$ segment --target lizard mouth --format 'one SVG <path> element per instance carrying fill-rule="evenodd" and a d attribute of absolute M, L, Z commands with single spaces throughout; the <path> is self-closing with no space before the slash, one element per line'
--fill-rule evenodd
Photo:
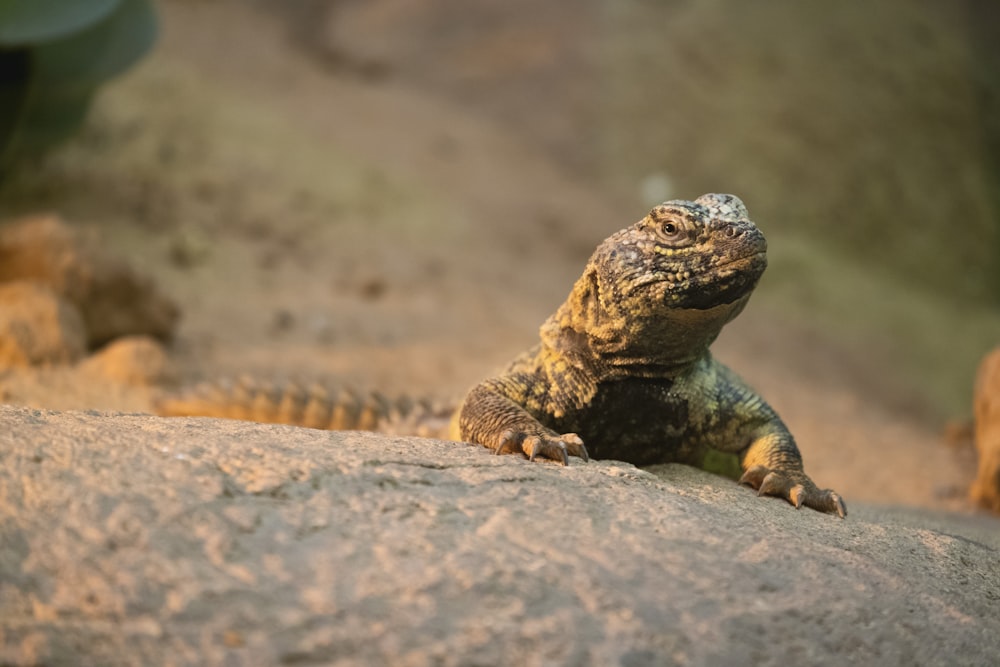
<path fill-rule="evenodd" d="M 753 290 L 767 265 L 766 251 L 757 250 L 704 269 L 681 280 L 679 273 L 651 276 L 632 284 L 627 293 L 649 289 L 656 284 L 661 291 L 666 284 L 667 288 L 659 293 L 667 299 L 667 304 L 671 307 L 702 309 L 733 302 Z"/>
<path fill-rule="evenodd" d="M 733 302 L 750 293 L 755 287 L 767 265 L 766 252 L 758 251 L 736 258 L 715 266 L 692 278 L 686 292 L 685 306 L 697 309 L 705 309 Z"/>
<path fill-rule="evenodd" d="M 766 251 L 759 251 L 729 260 L 723 263 L 716 265 L 709 273 L 711 273 L 719 269 L 733 266 L 742 263 L 751 266 L 759 263 L 766 267 Z"/>
<path fill-rule="evenodd" d="M 767 266 L 766 251 L 758 251 L 731 259 L 711 267 L 699 274 L 693 282 L 710 289 L 713 284 L 725 283 L 731 280 L 748 280 L 754 285 Z"/>

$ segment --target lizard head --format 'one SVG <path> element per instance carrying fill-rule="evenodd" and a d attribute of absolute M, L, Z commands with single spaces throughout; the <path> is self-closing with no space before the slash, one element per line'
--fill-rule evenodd
<path fill-rule="evenodd" d="M 724 194 L 705 194 L 694 201 L 672 200 L 656 206 L 638 223 L 610 237 L 595 252 L 592 262 L 600 274 L 599 280 L 609 286 L 618 286 L 618 301 L 638 301 L 645 310 L 676 309 L 706 310 L 739 301 L 753 290 L 766 267 L 766 242 L 762 233 L 749 219 L 747 209 L 738 197 Z"/>
<path fill-rule="evenodd" d="M 612 235 L 597 248 L 564 306 L 542 328 L 543 341 L 559 349 L 590 350 L 583 354 L 617 358 L 616 363 L 627 363 L 625 359 L 643 359 L 656 364 L 684 363 L 702 354 L 726 324 L 741 312 L 766 267 L 766 241 L 738 197 L 724 194 L 706 194 L 693 201 L 672 200 L 654 207 L 641 221 Z"/>

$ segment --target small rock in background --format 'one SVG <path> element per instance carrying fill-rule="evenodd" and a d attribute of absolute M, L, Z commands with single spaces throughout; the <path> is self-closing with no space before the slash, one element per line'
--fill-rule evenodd
<path fill-rule="evenodd" d="M 285 308 L 280 308 L 273 313 L 270 328 L 271 334 L 281 334 L 290 331 L 295 327 L 296 321 L 295 315 L 289 310 Z"/>
<path fill-rule="evenodd" d="M 192 227 L 184 227 L 176 232 L 171 239 L 169 251 L 172 262 L 178 267 L 187 268 L 203 263 L 211 251 L 211 241 L 204 233 Z"/>
<path fill-rule="evenodd" d="M 17 281 L 0 284 L 0 368 L 72 363 L 83 357 L 86 351 L 86 338 L 83 320 L 77 308 L 63 299 L 47 286 L 32 282 Z"/>
<path fill-rule="evenodd" d="M 970 496 L 975 503 L 1000 514 L 1000 346 L 985 357 L 979 367 L 974 396 L 975 434 L 975 442 L 978 455 L 978 471 L 976 479 L 970 489 Z"/>
<path fill-rule="evenodd" d="M 386 281 L 380 277 L 372 277 L 363 281 L 359 286 L 358 290 L 360 295 L 364 300 L 371 301 L 375 301 L 384 296 L 388 288 Z"/>
<path fill-rule="evenodd" d="M 120 336 L 142 334 L 165 340 L 171 338 L 181 313 L 176 303 L 161 293 L 149 277 L 139 274 L 123 261 L 107 255 L 54 215 L 38 215 L 24 218 L 0 227 L 0 283 L 21 280 L 44 285 L 78 308 L 85 326 L 88 347 L 92 349 Z"/>
<path fill-rule="evenodd" d="M 150 336 L 127 336 L 115 340 L 86 359 L 79 365 L 82 371 L 99 375 L 118 384 L 145 386 L 160 384 L 176 380 L 174 369 L 170 365 L 168 357 L 161 343 Z"/>

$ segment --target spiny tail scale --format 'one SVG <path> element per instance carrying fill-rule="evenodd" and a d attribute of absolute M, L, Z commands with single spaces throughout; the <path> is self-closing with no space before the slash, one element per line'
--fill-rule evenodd
<path fill-rule="evenodd" d="M 161 416 L 200 416 L 292 425 L 327 430 L 364 430 L 399 435 L 446 438 L 454 406 L 427 399 L 413 399 L 407 396 L 389 397 L 379 392 L 359 392 L 346 388 L 333 388 L 316 383 L 304 384 L 292 381 L 272 382 L 247 377 L 202 383 L 180 393 L 164 395 L 155 402 L 154 411 Z"/>

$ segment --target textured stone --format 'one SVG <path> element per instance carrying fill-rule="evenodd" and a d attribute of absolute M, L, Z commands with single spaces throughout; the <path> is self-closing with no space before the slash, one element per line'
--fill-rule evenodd
<path fill-rule="evenodd" d="M 847 520 L 794 508 L 693 468 L 670 464 L 650 473 L 612 460 L 561 467 L 490 455 L 480 447 L 436 441 L 215 420 L 49 412 L 0 405 L 0 664 L 203 665 L 341 664 L 346 665 L 503 665 L 507 664 L 696 665 L 992 664 L 1000 650 L 999 532 L 996 519 L 919 514 L 899 515 L 854 504 Z"/>
<path fill-rule="evenodd" d="M 164 339 L 171 337 L 179 317 L 179 309 L 174 302 L 162 294 L 150 278 L 135 271 L 123 261 L 108 256 L 52 214 L 23 218 L 0 228 L 0 281 L 25 280 L 46 285 L 79 308 L 86 326 L 88 345 L 93 348 L 120 336 L 135 334 L 145 334 Z"/>
<path fill-rule="evenodd" d="M 85 354 L 85 332 L 81 316 L 75 307 L 61 299 L 56 293 L 44 286 L 27 282 L 0 283 L 0 368 L 74 362 Z"/>

